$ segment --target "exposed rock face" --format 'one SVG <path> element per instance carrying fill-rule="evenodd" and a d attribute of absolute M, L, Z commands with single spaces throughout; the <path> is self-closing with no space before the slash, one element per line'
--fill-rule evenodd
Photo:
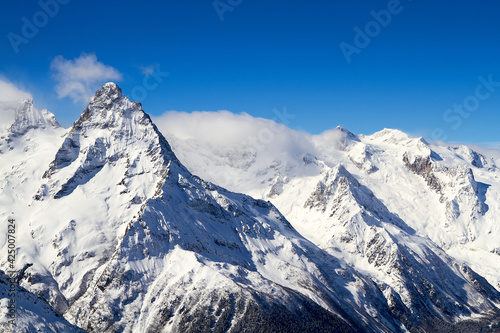
<path fill-rule="evenodd" d="M 409 170 L 423 177 L 429 187 L 439 193 L 442 189 L 438 178 L 434 175 L 432 166 L 431 157 L 415 157 L 413 162 L 410 161 L 406 152 L 403 157 L 403 161 Z"/>

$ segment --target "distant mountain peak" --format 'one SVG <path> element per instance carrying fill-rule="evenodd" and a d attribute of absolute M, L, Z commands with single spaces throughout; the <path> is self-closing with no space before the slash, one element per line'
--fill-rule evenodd
<path fill-rule="evenodd" d="M 351 132 L 347 129 L 343 127 L 339 126 L 338 126 L 333 130 L 339 131 L 346 134 L 347 136 L 348 137 L 352 139 L 357 139 L 357 136 Z"/>
<path fill-rule="evenodd" d="M 39 128 L 56 128 L 61 127 L 53 114 L 45 109 L 41 110 L 36 107 L 34 103 L 32 98 L 30 98 L 19 102 L 19 106 L 15 112 L 15 118 L 14 122 L 10 128 L 10 132 L 14 135 L 22 135 L 28 132 L 29 130 Z"/>
<path fill-rule="evenodd" d="M 356 143 L 360 141 L 358 137 L 354 134 L 348 130 L 340 126 L 335 127 L 337 128 L 330 129 L 326 131 L 319 135 L 327 144 L 332 145 L 339 150 L 347 150 L 349 146 Z"/>
<path fill-rule="evenodd" d="M 411 138 L 410 137 L 410 136 L 402 131 L 397 129 L 385 128 L 373 134 L 368 136 L 368 137 L 375 138 L 379 138 L 384 140 L 385 141 L 392 141 L 395 139 L 402 140 Z"/>
<path fill-rule="evenodd" d="M 365 137 L 371 140 L 408 147 L 413 146 L 419 149 L 430 153 L 429 143 L 422 137 L 418 137 L 410 135 L 398 129 L 393 129 L 385 128 L 380 131 Z"/>

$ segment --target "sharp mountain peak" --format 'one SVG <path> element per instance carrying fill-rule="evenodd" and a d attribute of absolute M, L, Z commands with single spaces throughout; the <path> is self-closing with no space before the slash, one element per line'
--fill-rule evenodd
<path fill-rule="evenodd" d="M 54 115 L 46 109 L 41 110 L 36 107 L 32 97 L 23 101 L 18 101 L 19 104 L 15 111 L 15 119 L 9 130 L 13 135 L 22 135 L 26 133 L 32 129 L 43 128 L 41 129 L 50 128 L 59 128 L 60 126 Z"/>

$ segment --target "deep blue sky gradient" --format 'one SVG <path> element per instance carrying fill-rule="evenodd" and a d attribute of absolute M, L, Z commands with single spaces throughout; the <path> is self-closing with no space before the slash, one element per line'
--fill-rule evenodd
<path fill-rule="evenodd" d="M 179 1 L 86 1 L 72 0 L 60 7 L 59 13 L 15 54 L 7 37 L 8 32 L 20 33 L 23 16 L 30 18 L 41 8 L 36 1 L 4 2 L 0 17 L 0 74 L 31 92 L 37 105 L 52 110 L 63 124 L 69 125 L 78 117 L 85 105 L 75 104 L 68 98 L 58 99 L 54 90 L 55 80 L 51 77 L 50 62 L 59 55 L 72 60 L 84 53 L 95 53 L 98 60 L 119 70 L 124 78 L 119 84 L 127 95 L 144 79 L 139 67 L 157 64 L 162 72 L 170 72 L 169 76 L 142 101 L 144 109 L 151 114 L 160 115 L 166 110 L 190 111 L 201 110 L 227 110 L 237 113 L 244 111 L 254 116 L 274 118 L 273 109 L 286 107 L 296 117 L 289 123 L 290 127 L 317 133 L 341 125 L 356 133 L 370 134 L 385 127 L 396 128 L 431 139 L 476 143 L 499 142 L 500 106 L 500 86 L 467 118 L 444 121 L 443 116 L 447 110 L 475 93 L 479 75 L 500 82 L 500 1 L 462 1 L 401 0 L 402 12 L 391 17 L 391 22 L 347 63 L 339 46 L 342 42 L 354 44 L 355 25 L 363 29 L 373 18 L 369 12 L 387 9 L 389 1 L 313 1 L 283 0 L 275 1 L 243 0 L 220 20 L 211 0 Z M 443 135 L 431 134 L 435 128 L 441 128 Z"/>

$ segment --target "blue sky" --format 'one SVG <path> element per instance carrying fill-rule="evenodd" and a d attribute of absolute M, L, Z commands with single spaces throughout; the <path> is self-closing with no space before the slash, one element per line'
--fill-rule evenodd
<path fill-rule="evenodd" d="M 62 123 L 69 126 L 83 110 L 89 93 L 108 81 L 116 81 L 130 98 L 140 100 L 148 114 L 159 115 L 166 111 L 227 110 L 236 113 L 245 112 L 257 117 L 274 118 L 273 109 L 285 109 L 295 117 L 288 123 L 290 127 L 316 133 L 341 125 L 356 133 L 369 134 L 388 126 L 428 138 L 471 143 L 499 142 L 498 127 L 500 119 L 500 3 L 494 0 L 439 2 L 427 0 L 355 1 L 259 1 L 255 0 L 135 1 L 20 0 L 16 2 L 5 2 L 0 15 L 0 79 L 32 94 L 37 105 L 51 110 Z M 355 52 L 346 57 L 340 45 L 349 45 Z M 35 32 L 25 27 L 26 23 L 35 25 Z M 362 31 L 366 38 L 357 37 L 357 31 Z"/>

